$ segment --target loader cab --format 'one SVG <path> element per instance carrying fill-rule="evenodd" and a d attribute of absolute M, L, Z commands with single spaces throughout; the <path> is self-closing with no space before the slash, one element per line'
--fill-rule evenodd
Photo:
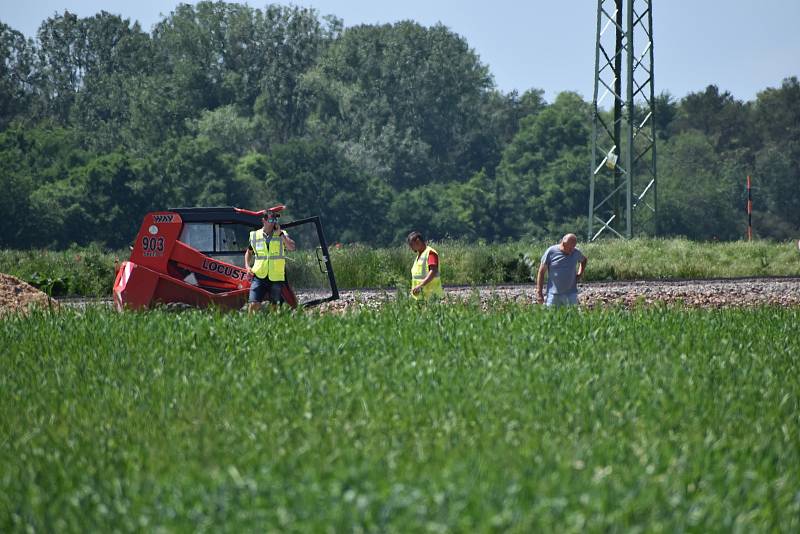
<path fill-rule="evenodd" d="M 229 207 L 214 208 L 173 208 L 168 211 L 180 214 L 183 224 L 178 240 L 213 259 L 244 268 L 244 257 L 249 244 L 250 232 L 261 228 L 263 213 Z M 338 292 L 326 242 L 319 217 L 310 217 L 298 220 L 281 220 L 281 228 L 290 234 L 296 245 L 296 250 L 290 253 L 286 263 L 286 274 L 300 305 L 309 306 L 338 299 Z"/>

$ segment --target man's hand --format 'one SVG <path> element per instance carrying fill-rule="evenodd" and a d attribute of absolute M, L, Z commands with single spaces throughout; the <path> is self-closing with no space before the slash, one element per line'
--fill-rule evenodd
<path fill-rule="evenodd" d="M 293 239 L 290 238 L 287 232 L 281 230 L 280 238 L 286 247 L 287 250 L 292 251 L 296 250 L 296 245 Z"/>
<path fill-rule="evenodd" d="M 542 293 L 540 291 L 537 295 L 537 303 L 539 304 L 543 304 L 544 302 L 544 298 Z"/>
<path fill-rule="evenodd" d="M 413 287 L 411 291 L 413 295 L 418 295 L 422 290 L 422 286 L 420 285 L 416 285 L 418 286 Z"/>

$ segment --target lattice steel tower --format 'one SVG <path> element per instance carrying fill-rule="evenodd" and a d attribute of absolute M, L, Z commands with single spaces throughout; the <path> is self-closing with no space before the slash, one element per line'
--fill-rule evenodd
<path fill-rule="evenodd" d="M 634 212 L 637 230 L 651 228 L 652 234 L 657 234 L 656 142 L 654 111 L 655 102 L 652 9 L 652 0 L 598 0 L 594 91 L 592 113 L 593 124 L 588 233 L 589 240 L 594 240 L 607 230 L 619 237 L 630 238 L 634 235 Z M 601 107 L 607 102 L 614 106 L 606 111 Z M 626 59 L 623 72 L 623 55 Z"/>

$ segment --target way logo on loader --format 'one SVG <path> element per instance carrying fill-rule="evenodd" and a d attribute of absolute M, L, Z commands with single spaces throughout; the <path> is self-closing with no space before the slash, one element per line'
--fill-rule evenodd
<path fill-rule="evenodd" d="M 168 223 L 173 222 L 174 218 L 174 215 L 153 215 L 153 222 L 156 223 Z"/>

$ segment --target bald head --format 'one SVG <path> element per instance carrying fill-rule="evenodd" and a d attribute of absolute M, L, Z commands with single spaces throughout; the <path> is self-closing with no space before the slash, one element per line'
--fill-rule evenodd
<path fill-rule="evenodd" d="M 561 238 L 560 247 L 563 252 L 568 255 L 572 253 L 575 248 L 577 244 L 577 236 L 572 233 L 568 233 Z"/>

